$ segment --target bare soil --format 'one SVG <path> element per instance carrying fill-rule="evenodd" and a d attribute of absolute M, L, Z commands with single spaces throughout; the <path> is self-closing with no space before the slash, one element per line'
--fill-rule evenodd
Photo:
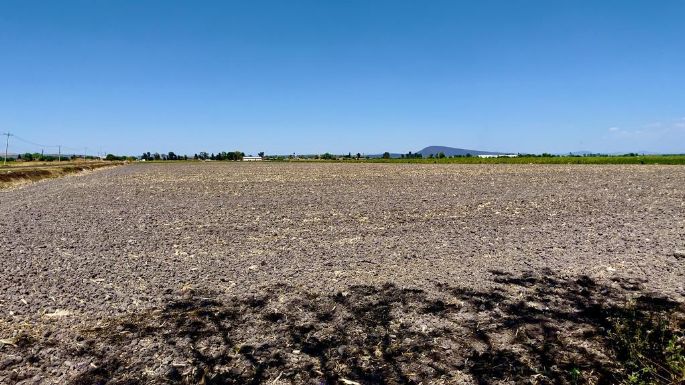
<path fill-rule="evenodd" d="M 617 320 L 681 311 L 685 297 L 685 263 L 678 251 L 685 249 L 685 167 L 678 166 L 437 165 L 305 163 L 218 163 L 137 164 L 0 191 L 0 355 L 0 384 L 223 384 L 228 383 L 313 384 L 401 384 L 618 383 L 627 375 L 610 331 Z"/>

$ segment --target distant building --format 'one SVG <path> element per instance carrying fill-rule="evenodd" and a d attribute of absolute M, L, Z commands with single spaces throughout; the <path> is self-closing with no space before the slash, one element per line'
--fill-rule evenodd
<path fill-rule="evenodd" d="M 516 154 L 498 154 L 500 155 L 494 154 L 482 154 L 477 156 L 480 158 L 490 158 L 507 157 L 511 158 L 519 156 Z"/>
<path fill-rule="evenodd" d="M 241 159 L 244 161 L 261 161 L 263 160 L 262 157 L 258 156 L 245 156 Z"/>

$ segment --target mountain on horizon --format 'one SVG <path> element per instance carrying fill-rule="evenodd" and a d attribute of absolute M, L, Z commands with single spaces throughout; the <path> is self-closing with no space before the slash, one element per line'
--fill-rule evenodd
<path fill-rule="evenodd" d="M 468 154 L 474 155 L 505 155 L 505 153 L 488 151 L 478 150 L 472 150 L 468 149 L 456 148 L 444 146 L 429 146 L 425 148 L 417 152 L 417 153 L 422 155 L 423 157 L 427 157 L 431 155 L 431 154 L 435 156 L 441 152 L 448 156 L 464 156 Z"/>
<path fill-rule="evenodd" d="M 564 154 L 560 153 L 560 155 L 565 155 L 582 156 L 595 154 L 597 153 L 589 150 L 579 150 L 577 151 L 572 151 L 567 154 Z"/>

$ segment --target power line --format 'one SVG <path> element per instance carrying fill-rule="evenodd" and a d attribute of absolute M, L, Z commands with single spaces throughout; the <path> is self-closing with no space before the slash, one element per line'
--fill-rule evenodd
<path fill-rule="evenodd" d="M 44 144 L 37 143 L 24 138 L 13 134 L 12 136 L 16 138 L 20 141 L 27 144 L 42 148 L 46 148 L 46 147 L 59 149 L 60 147 L 64 150 L 79 151 L 83 149 L 83 147 L 72 147 L 64 146 L 60 144 L 56 144 L 52 145 Z"/>
<path fill-rule="evenodd" d="M 38 147 L 41 149 L 41 155 L 44 154 L 45 148 L 55 149 L 57 153 L 58 162 L 61 161 L 62 155 L 63 150 L 71 151 L 73 155 L 77 154 L 81 151 L 83 151 L 83 156 L 85 160 L 88 156 L 87 147 L 70 147 L 59 144 L 43 144 L 35 142 L 8 132 L 9 133 L 3 133 L 0 135 L 7 136 L 6 143 L 5 155 L 3 164 L 6 164 L 9 155 L 8 151 L 9 147 L 9 137 L 11 136 L 17 139 L 17 141 L 22 143 L 26 145 Z M 19 147 L 24 147 L 20 145 Z"/>
<path fill-rule="evenodd" d="M 75 151 L 79 151 L 83 148 L 71 147 L 61 145 L 58 146 L 65 150 Z"/>
<path fill-rule="evenodd" d="M 38 143 L 16 135 L 12 134 L 11 136 L 15 137 L 19 141 L 25 144 L 42 148 L 52 148 L 57 149 L 59 155 L 61 155 L 62 150 L 73 151 L 75 154 L 80 151 L 84 150 L 84 147 L 72 147 L 66 146 L 59 144 L 52 144 L 54 145 Z"/>
<path fill-rule="evenodd" d="M 46 147 L 56 148 L 60 146 L 58 145 L 48 145 L 36 143 L 18 136 L 17 135 L 13 135 L 15 138 L 22 142 L 39 147 L 43 148 Z"/>

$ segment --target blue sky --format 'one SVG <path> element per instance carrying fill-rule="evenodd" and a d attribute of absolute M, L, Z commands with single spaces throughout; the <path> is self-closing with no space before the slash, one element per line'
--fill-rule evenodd
<path fill-rule="evenodd" d="M 371 1 L 367 0 L 211 1 L 59 1 L 3 0 L 0 4 L 0 131 L 10 131 L 31 142 L 110 152 L 138 154 L 143 151 L 189 153 L 241 149 L 246 152 L 291 153 L 414 151 L 430 144 L 512 152 L 625 151 L 685 152 L 685 1 Z M 33 145 L 14 139 L 14 151 L 40 150 Z"/>

